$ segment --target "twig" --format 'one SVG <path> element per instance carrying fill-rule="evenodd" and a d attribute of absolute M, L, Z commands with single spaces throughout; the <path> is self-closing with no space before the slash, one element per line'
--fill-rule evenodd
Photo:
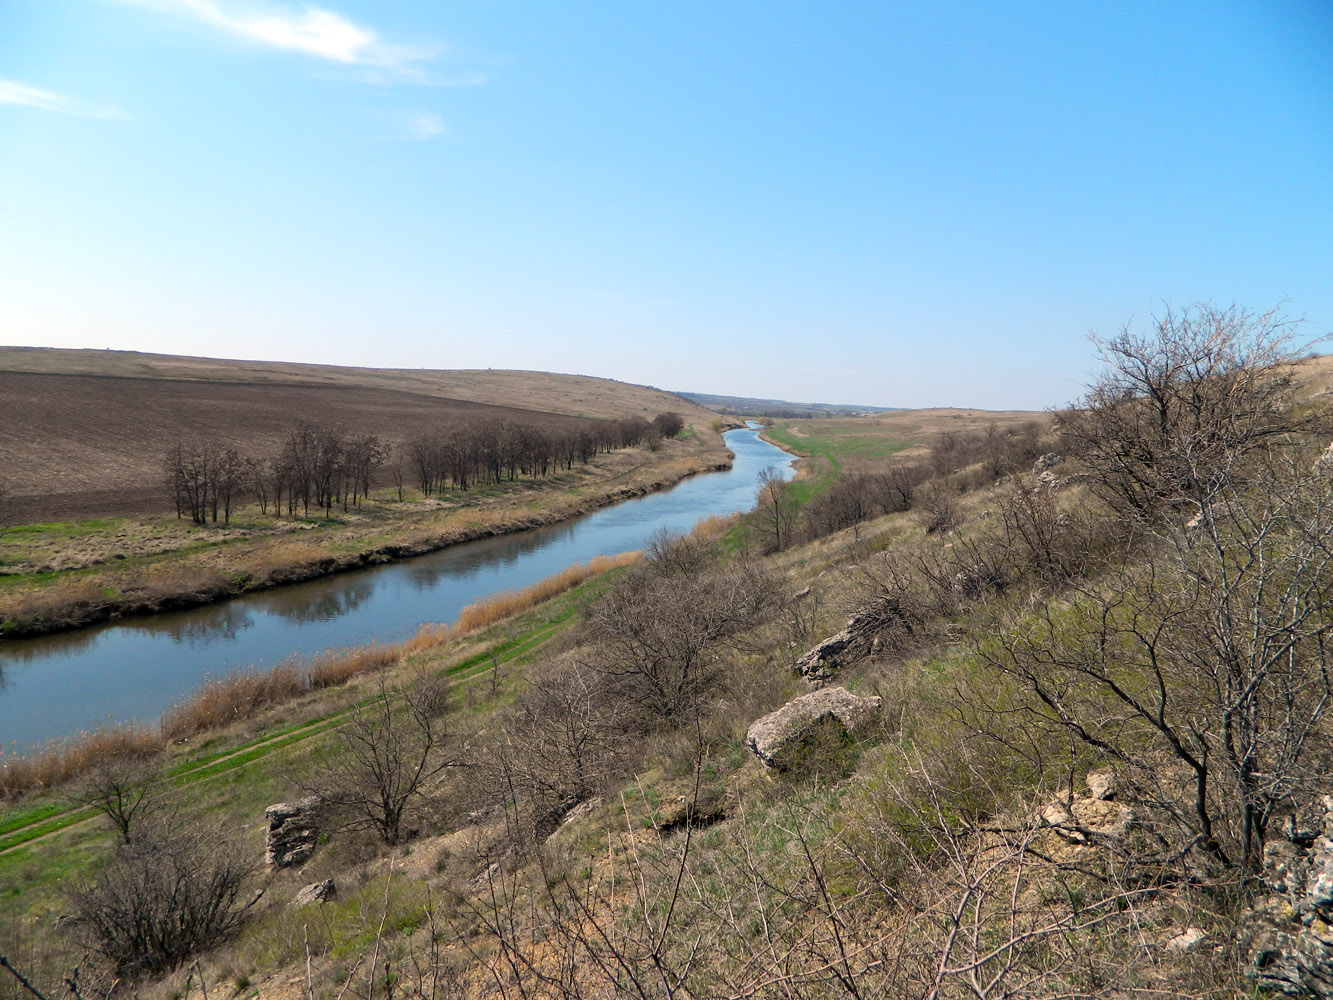
<path fill-rule="evenodd" d="M 21 986 L 39 1000 L 48 1000 L 45 996 L 22 974 L 11 964 L 7 956 L 0 955 L 0 965 L 6 969 L 17 979 Z"/>

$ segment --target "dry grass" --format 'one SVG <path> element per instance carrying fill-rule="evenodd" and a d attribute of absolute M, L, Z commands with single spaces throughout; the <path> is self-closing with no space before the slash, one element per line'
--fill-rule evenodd
<path fill-rule="evenodd" d="M 160 751 L 166 745 L 163 736 L 147 727 L 134 725 L 114 727 L 85 734 L 74 740 L 51 744 L 39 753 L 25 757 L 6 757 L 0 754 L 0 800 L 17 798 L 26 792 L 56 786 L 87 772 L 102 762 L 129 757 L 145 757 Z"/>
<path fill-rule="evenodd" d="M 158 724 L 165 739 L 176 742 L 202 732 L 219 729 L 233 722 L 250 717 L 258 710 L 292 700 L 309 690 L 308 676 L 299 663 L 285 661 L 275 665 L 267 671 L 246 671 L 208 682 L 186 701 L 165 712 Z"/>
<path fill-rule="evenodd" d="M 464 608 L 451 632 L 451 637 L 463 635 L 489 626 L 561 594 L 604 572 L 631 564 L 639 558 L 637 551 L 613 556 L 597 556 L 585 564 L 575 564 L 552 576 L 521 590 L 502 592 L 476 602 Z"/>

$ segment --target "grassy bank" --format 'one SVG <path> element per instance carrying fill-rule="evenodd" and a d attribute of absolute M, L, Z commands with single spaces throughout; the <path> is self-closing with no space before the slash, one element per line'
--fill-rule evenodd
<path fill-rule="evenodd" d="M 557 523 L 629 498 L 667 488 L 695 473 L 728 467 L 730 460 L 718 437 L 707 435 L 708 440 L 676 440 L 657 453 L 637 449 L 600 456 L 587 468 L 539 482 L 521 481 L 496 488 L 429 498 L 380 494 L 358 507 L 330 518 L 279 520 L 246 510 L 227 527 L 197 527 L 166 519 L 147 520 L 103 519 L 97 521 L 25 526 L 0 539 L 0 565 L 10 570 L 0 577 L 0 637 L 18 638 L 72 629 L 116 617 L 205 605 L 243 594 L 423 554 L 463 542 Z"/>

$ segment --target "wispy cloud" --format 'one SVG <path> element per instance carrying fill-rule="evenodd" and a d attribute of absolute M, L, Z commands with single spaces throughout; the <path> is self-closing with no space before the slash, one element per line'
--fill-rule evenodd
<path fill-rule="evenodd" d="M 387 42 L 374 30 L 333 11 L 313 5 L 304 5 L 300 9 L 252 2 L 224 2 L 220 0 L 120 0 L 125 3 L 185 15 L 238 38 L 277 49 L 301 53 L 334 63 L 364 68 L 411 78 L 422 74 L 421 64 L 439 54 L 439 45 L 407 45 Z"/>
<path fill-rule="evenodd" d="M 400 113 L 400 121 L 404 130 L 405 137 L 413 139 L 424 140 L 447 134 L 447 129 L 440 115 L 433 112 L 414 110 Z"/>
<path fill-rule="evenodd" d="M 0 105 L 16 105 L 64 114 L 107 119 L 124 117 L 120 111 L 106 106 L 96 106 L 50 91 L 13 81 L 0 79 Z"/>

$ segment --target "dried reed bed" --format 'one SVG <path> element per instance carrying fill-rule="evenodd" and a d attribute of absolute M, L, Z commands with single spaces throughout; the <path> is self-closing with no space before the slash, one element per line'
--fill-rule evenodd
<path fill-rule="evenodd" d="M 413 654 L 430 650 L 500 622 L 572 589 L 598 575 L 634 563 L 639 557 L 638 552 L 594 558 L 585 564 L 576 564 L 527 588 L 496 594 L 465 607 L 454 625 L 423 625 L 414 637 L 396 644 L 376 644 L 326 651 L 308 660 L 292 659 L 281 661 L 266 671 L 248 670 L 209 681 L 191 696 L 164 713 L 155 731 L 143 726 L 117 727 L 83 734 L 71 740 L 54 742 L 28 758 L 0 756 L 0 800 L 13 800 L 26 793 L 62 784 L 105 761 L 131 754 L 143 756 L 160 751 L 168 745 L 249 718 L 264 709 L 282 705 L 311 692 L 344 685 L 359 676 L 389 670 Z"/>
<path fill-rule="evenodd" d="M 35 755 L 24 757 L 7 757 L 0 754 L 0 800 L 15 799 L 25 792 L 59 785 L 87 772 L 106 760 L 151 756 L 166 746 L 164 737 L 145 726 L 125 725 L 82 734 L 76 739 L 54 743 Z"/>
<path fill-rule="evenodd" d="M 518 590 L 501 592 L 476 602 L 463 609 L 456 623 L 449 631 L 450 639 L 479 630 L 550 599 L 576 587 L 595 576 L 614 569 L 630 565 L 639 558 L 639 553 L 631 552 L 616 555 L 595 557 L 586 564 L 575 564 L 556 574 L 526 588 Z"/>
<path fill-rule="evenodd" d="M 202 732 L 218 729 L 235 721 L 251 717 L 258 710 L 292 700 L 309 690 L 308 673 L 299 662 L 288 660 L 277 663 L 267 671 L 247 670 L 207 682 L 188 699 L 169 709 L 161 718 L 159 727 L 165 739 L 176 742 Z"/>

